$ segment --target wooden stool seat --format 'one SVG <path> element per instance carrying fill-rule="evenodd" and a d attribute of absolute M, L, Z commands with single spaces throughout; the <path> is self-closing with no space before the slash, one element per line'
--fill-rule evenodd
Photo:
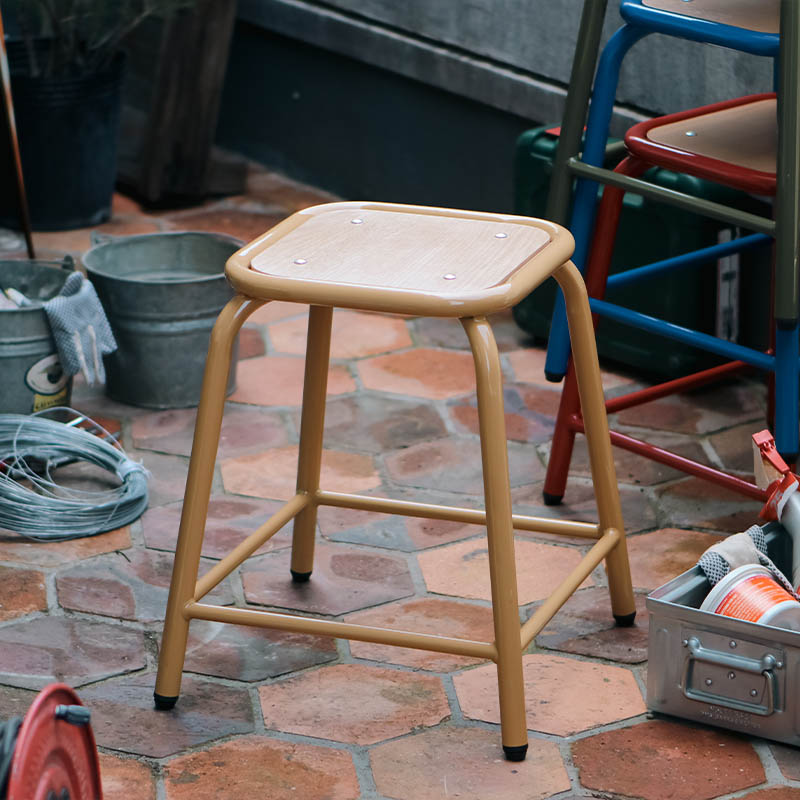
<path fill-rule="evenodd" d="M 779 0 L 690 0 L 642 0 L 642 5 L 652 9 L 676 14 L 694 19 L 699 19 L 763 33 L 775 34 L 779 32 Z"/>
<path fill-rule="evenodd" d="M 620 506 L 587 295 L 581 276 L 569 260 L 574 243 L 567 230 L 540 220 L 485 213 L 371 203 L 334 203 L 300 211 L 230 257 L 225 272 L 238 293 L 222 311 L 212 332 L 196 426 L 162 642 L 155 694 L 156 708 L 170 709 L 178 699 L 190 620 L 201 619 L 404 646 L 489 659 L 497 665 L 503 748 L 509 760 L 521 760 L 527 751 L 522 656 L 528 645 L 591 572 L 605 559 L 613 613 L 619 624 L 632 625 L 635 609 Z M 475 364 L 485 511 L 330 491 L 319 485 L 333 307 L 408 314 L 458 317 L 468 336 Z M 327 506 L 486 525 L 495 640 L 478 642 L 441 635 L 394 630 L 279 612 L 214 605 L 202 599 L 289 521 L 294 520 L 290 574 L 296 584 L 311 579 L 318 506 Z M 229 554 L 198 580 L 198 570 L 234 341 L 243 323 L 254 310 L 273 299 L 310 304 L 296 494 Z M 512 514 L 500 359 L 487 315 L 517 302 L 550 275 L 564 290 L 573 341 L 599 518 L 598 524 Z M 520 627 L 513 529 L 582 537 L 595 543 L 546 601 Z"/>
<path fill-rule="evenodd" d="M 632 155 L 652 164 L 762 195 L 774 195 L 776 187 L 777 125 L 777 109 L 776 96 L 770 93 L 745 97 L 656 118 L 635 125 L 625 135 L 625 145 Z"/>
<path fill-rule="evenodd" d="M 549 276 L 554 262 L 563 263 L 571 254 L 572 240 L 563 229 L 539 220 L 447 210 L 438 211 L 376 203 L 335 203 L 303 210 L 277 226 L 232 259 L 226 272 L 236 288 L 259 292 L 263 296 L 312 304 L 321 303 L 356 309 L 437 316 L 464 316 L 489 313 L 517 303 L 531 284 L 537 284 Z"/>

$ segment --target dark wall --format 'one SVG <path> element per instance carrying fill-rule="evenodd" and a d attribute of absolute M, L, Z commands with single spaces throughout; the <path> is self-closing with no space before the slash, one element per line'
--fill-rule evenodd
<path fill-rule="evenodd" d="M 352 59 L 273 34 L 244 22 L 236 26 L 225 85 L 217 138 L 218 144 L 349 199 L 369 199 L 503 211 L 513 211 L 512 164 L 515 141 L 520 133 L 539 122 L 509 114 Z"/>

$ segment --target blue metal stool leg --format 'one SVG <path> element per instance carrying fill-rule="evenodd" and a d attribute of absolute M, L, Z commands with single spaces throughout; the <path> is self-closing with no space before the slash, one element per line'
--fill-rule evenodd
<path fill-rule="evenodd" d="M 776 332 L 775 351 L 775 419 L 774 423 L 776 447 L 786 461 L 790 463 L 795 461 L 800 450 L 798 426 L 798 409 L 800 401 L 800 391 L 798 387 L 798 357 L 800 353 L 798 322 L 793 324 L 778 323 Z"/>
<path fill-rule="evenodd" d="M 602 166 L 622 60 L 629 49 L 649 32 L 626 24 L 614 34 L 604 49 L 600 58 L 588 117 L 582 161 L 595 166 Z M 597 182 L 582 179 L 577 181 L 570 229 L 575 239 L 576 245 L 573 261 L 583 274 L 593 229 L 596 208 Z M 559 289 L 552 319 L 544 374 L 549 381 L 558 382 L 565 375 L 569 353 L 569 340 L 563 296 Z"/>

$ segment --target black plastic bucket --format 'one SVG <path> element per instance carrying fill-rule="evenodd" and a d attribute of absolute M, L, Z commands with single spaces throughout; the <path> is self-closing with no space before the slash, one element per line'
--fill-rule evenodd
<path fill-rule="evenodd" d="M 24 178 L 32 226 L 35 230 L 63 230 L 97 225 L 109 219 L 117 169 L 117 146 L 125 59 L 121 54 L 107 67 L 97 73 L 61 78 L 32 77 L 13 70 L 23 60 L 17 50 L 23 45 L 11 41 L 12 90 Z M 9 188 L 0 194 L 0 226 L 20 229 L 20 222 L 15 193 Z M 15 186 L 8 134 L 5 124 L 0 126 L 0 153 L 8 154 L 0 160 L 0 174 L 6 188 Z"/>

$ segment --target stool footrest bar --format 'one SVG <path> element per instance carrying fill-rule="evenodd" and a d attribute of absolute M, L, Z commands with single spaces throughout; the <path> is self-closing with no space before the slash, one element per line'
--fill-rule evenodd
<path fill-rule="evenodd" d="M 196 582 L 194 600 L 199 600 L 214 588 L 302 510 L 311 503 L 312 499 L 310 495 L 304 494 L 297 494 L 292 498 L 280 509 L 236 547 L 207 573 Z"/>
<path fill-rule="evenodd" d="M 486 515 L 484 510 L 404 501 L 392 499 L 326 491 L 319 491 L 314 498 L 318 504 L 359 510 L 433 519 L 440 519 L 473 524 L 485 525 Z M 518 530 L 595 539 L 602 535 L 597 524 L 513 514 L 512 519 L 513 527 Z"/>
<path fill-rule="evenodd" d="M 482 658 L 495 661 L 497 657 L 496 646 L 491 643 L 374 627 L 263 610 L 226 607 L 191 602 L 185 606 L 184 613 L 187 618 L 246 625 L 369 642 Z"/>
<path fill-rule="evenodd" d="M 591 573 L 606 556 L 619 542 L 621 538 L 620 532 L 615 529 L 609 529 L 590 549 L 562 583 L 552 592 L 548 598 L 531 616 L 523 625 L 520 632 L 521 645 L 524 650 Z"/>

